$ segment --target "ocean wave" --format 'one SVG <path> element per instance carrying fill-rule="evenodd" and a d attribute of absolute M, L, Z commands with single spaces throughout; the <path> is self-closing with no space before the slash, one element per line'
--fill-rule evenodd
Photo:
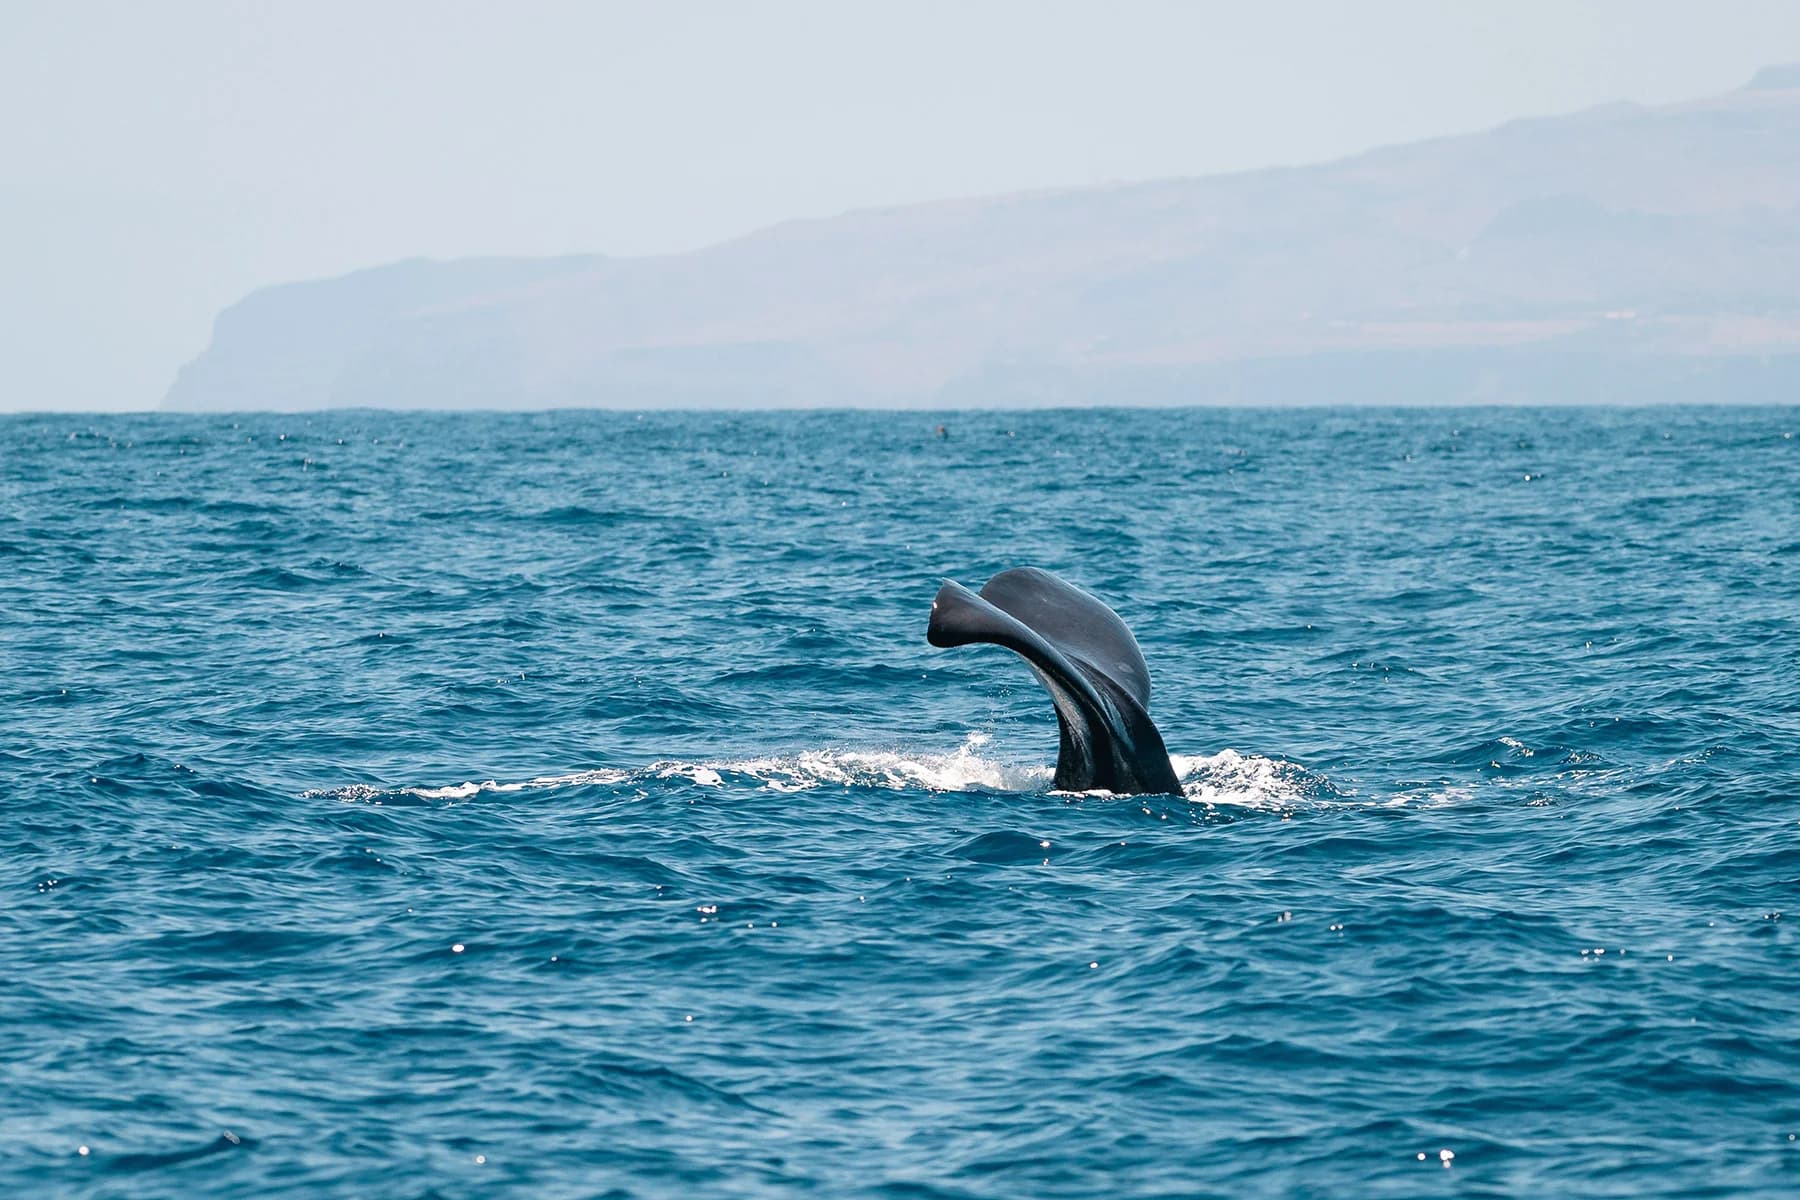
<path fill-rule="evenodd" d="M 10 1074 L 0 1106 L 0 1195 L 367 1194 L 1015 1194 L 1308 1192 L 1791 1193 L 1800 1116 L 1781 1101 L 1800 1066 L 1794 1026 L 1796 823 L 1800 512 L 1791 413 L 1728 409 L 1178 410 L 980 414 L 321 414 L 314 417 L 137 416 L 0 420 L 0 566 L 20 564 L 0 590 L 7 941 Z M 1030 674 L 1004 650 L 940 652 L 923 635 L 940 574 L 976 579 L 1019 561 L 1043 562 L 1108 599 L 1143 641 L 1181 795 L 1120 797 L 1056 792 L 1054 715 Z"/>

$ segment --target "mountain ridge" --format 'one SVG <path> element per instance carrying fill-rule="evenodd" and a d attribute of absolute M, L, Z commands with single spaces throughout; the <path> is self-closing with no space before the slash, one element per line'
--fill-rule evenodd
<path fill-rule="evenodd" d="M 1800 151 L 1800 67 L 1767 68 L 1740 90 L 1669 105 L 1605 104 L 1562 116 L 1522 118 L 1486 131 L 1385 146 L 1325 163 L 888 206 L 776 224 L 684 254 L 405 262 L 254 292 L 219 315 L 211 345 L 178 375 L 165 408 L 854 406 L 925 407 L 1015 404 L 1331 402 L 1334 395 L 1412 402 L 1583 400 L 1596 388 L 1651 400 L 1786 396 L 1800 375 Z"/>

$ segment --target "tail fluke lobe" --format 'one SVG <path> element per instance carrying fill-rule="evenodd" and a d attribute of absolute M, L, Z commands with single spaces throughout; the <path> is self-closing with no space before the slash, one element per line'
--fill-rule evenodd
<path fill-rule="evenodd" d="M 947 579 L 934 599 L 926 637 L 932 645 L 947 647 L 978 643 L 998 644 L 1022 656 L 1049 692 L 1059 722 L 1059 749 L 1055 786 L 1063 790 L 1105 790 L 1128 794 L 1179 794 L 1181 789 L 1160 734 L 1148 715 L 1149 673 L 1135 639 L 1121 619 L 1103 602 L 1045 570 L 1018 567 L 993 576 L 978 594 Z"/>

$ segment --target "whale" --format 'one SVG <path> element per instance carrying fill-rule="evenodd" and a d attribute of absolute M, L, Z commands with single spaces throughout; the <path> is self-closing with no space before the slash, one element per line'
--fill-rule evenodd
<path fill-rule="evenodd" d="M 1021 656 L 1049 693 L 1060 731 L 1054 788 L 1064 791 L 1106 791 L 1118 794 L 1181 794 L 1181 787 L 1159 730 L 1149 717 L 1150 681 L 1148 669 L 1135 637 L 1120 617 L 1101 600 L 1049 571 L 1034 567 L 1017 567 L 996 574 L 977 592 L 946 578 L 932 603 L 926 641 L 940 649 L 981 643 L 1001 646 Z"/>

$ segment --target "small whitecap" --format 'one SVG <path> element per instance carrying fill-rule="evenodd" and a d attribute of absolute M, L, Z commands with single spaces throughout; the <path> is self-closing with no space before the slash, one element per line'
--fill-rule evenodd
<path fill-rule="evenodd" d="M 1309 806 L 1327 802 L 1334 792 L 1327 779 L 1293 762 L 1256 755 L 1246 755 L 1228 748 L 1211 755 L 1191 756 L 1171 755 L 1171 762 L 1182 785 L 1185 798 L 1189 801 L 1264 809 L 1289 810 L 1301 805 Z"/>

